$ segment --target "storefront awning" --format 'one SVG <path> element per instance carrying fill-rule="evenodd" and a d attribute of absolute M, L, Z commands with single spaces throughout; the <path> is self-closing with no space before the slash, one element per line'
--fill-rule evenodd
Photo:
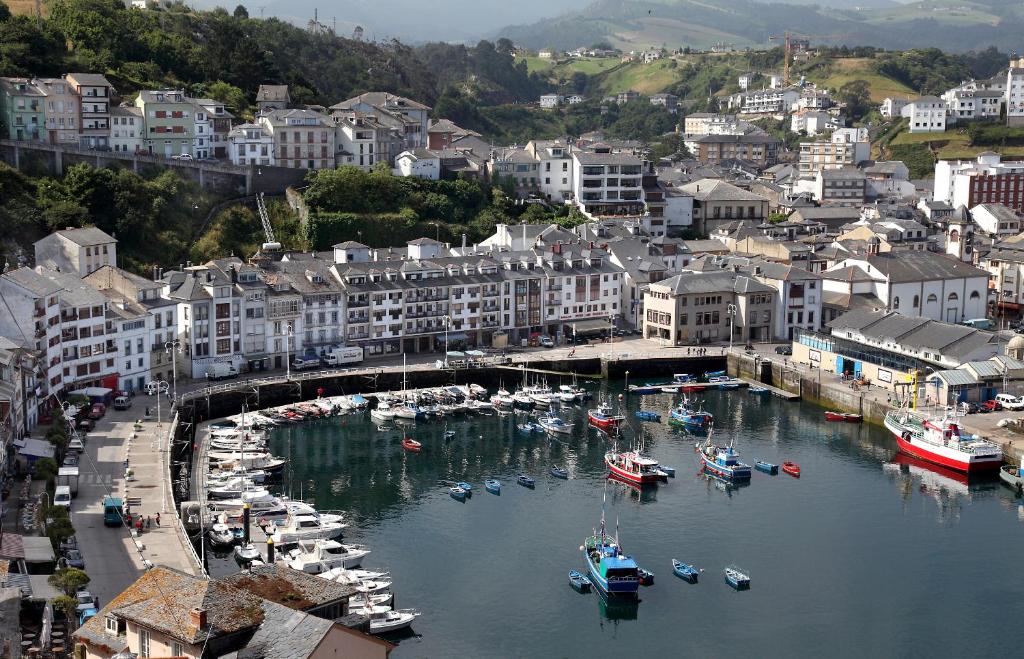
<path fill-rule="evenodd" d="M 568 333 L 574 332 L 578 335 L 589 333 L 596 333 L 609 330 L 610 325 L 607 319 L 588 319 L 564 324 Z"/>

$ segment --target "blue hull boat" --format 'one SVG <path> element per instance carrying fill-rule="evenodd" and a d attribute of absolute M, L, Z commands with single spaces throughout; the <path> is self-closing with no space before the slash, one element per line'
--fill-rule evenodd
<path fill-rule="evenodd" d="M 569 579 L 571 584 L 574 589 L 580 592 L 589 592 L 591 588 L 592 584 L 589 578 L 576 570 L 571 570 L 569 573 Z"/>
<path fill-rule="evenodd" d="M 683 563 L 675 559 L 672 559 L 673 572 L 679 577 L 691 583 L 695 583 L 698 581 L 699 573 L 698 569 L 691 565 Z"/>
<path fill-rule="evenodd" d="M 643 421 L 648 421 L 661 422 L 661 415 L 657 412 L 642 410 L 638 410 L 634 412 L 634 416 L 639 419 Z"/>
<path fill-rule="evenodd" d="M 703 444 L 697 444 L 696 448 L 702 462 L 704 471 L 724 480 L 735 482 L 742 482 L 751 480 L 752 469 L 749 465 L 739 461 L 739 452 L 733 447 L 731 443 L 727 446 L 717 446 L 713 444 L 710 434 L 708 438 Z"/>
<path fill-rule="evenodd" d="M 730 566 L 724 569 L 725 582 L 736 590 L 745 590 L 750 588 L 750 578 L 748 574 L 740 568 L 736 566 Z"/>
<path fill-rule="evenodd" d="M 755 462 L 755 468 L 760 471 L 769 474 L 773 475 L 777 475 L 779 470 L 778 465 L 759 460 Z"/>
<path fill-rule="evenodd" d="M 456 487 L 459 487 L 465 490 L 467 493 L 472 491 L 472 486 L 470 483 L 464 482 L 456 482 Z"/>
<path fill-rule="evenodd" d="M 493 479 L 489 479 L 484 482 L 486 491 L 491 492 L 489 493 L 500 495 L 501 491 L 501 483 L 497 480 Z"/>
<path fill-rule="evenodd" d="M 647 384 L 643 385 L 630 385 L 626 393 L 633 394 L 644 395 L 661 393 L 660 385 Z"/>
<path fill-rule="evenodd" d="M 467 491 L 460 487 L 452 487 L 449 489 L 449 493 L 452 498 L 461 501 L 465 501 L 467 495 Z"/>
<path fill-rule="evenodd" d="M 676 471 L 674 467 L 670 467 L 665 465 L 659 465 L 660 470 L 664 472 L 668 477 L 674 478 Z"/>
<path fill-rule="evenodd" d="M 531 488 L 535 488 L 535 480 L 534 478 L 521 474 L 517 476 L 517 483 L 525 487 Z"/>
<path fill-rule="evenodd" d="M 550 471 L 552 476 L 562 479 L 569 479 L 569 474 L 566 469 L 555 466 L 556 467 L 552 467 Z"/>
<path fill-rule="evenodd" d="M 739 388 L 739 383 L 722 383 L 717 387 L 721 390 L 734 390 Z"/>
<path fill-rule="evenodd" d="M 587 538 L 582 548 L 588 568 L 588 575 L 591 581 L 604 596 L 617 597 L 635 600 L 640 586 L 639 568 L 633 559 L 623 554 L 617 544 L 603 534 Z"/>

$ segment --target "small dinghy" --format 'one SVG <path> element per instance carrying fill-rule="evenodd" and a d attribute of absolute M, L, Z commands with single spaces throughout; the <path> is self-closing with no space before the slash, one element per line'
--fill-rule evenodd
<path fill-rule="evenodd" d="M 576 570 L 571 570 L 569 573 L 569 579 L 571 584 L 574 589 L 582 593 L 590 591 L 592 584 L 588 577 Z"/>
<path fill-rule="evenodd" d="M 567 470 L 563 468 L 557 466 L 553 466 L 550 471 L 552 476 L 562 479 L 569 479 L 569 474 Z"/>
<path fill-rule="evenodd" d="M 1003 465 L 1000 469 L 1000 477 L 1003 482 L 1017 492 L 1018 496 L 1024 493 L 1024 478 L 1021 477 L 1021 468 L 1011 465 Z"/>
<path fill-rule="evenodd" d="M 650 571 L 643 568 L 638 568 L 638 574 L 639 580 L 641 585 L 646 586 L 652 586 L 654 583 L 654 573 Z"/>
<path fill-rule="evenodd" d="M 423 445 L 419 442 L 410 438 L 406 437 L 401 442 L 403 448 L 408 451 L 413 452 L 419 452 Z"/>
<path fill-rule="evenodd" d="M 862 415 L 858 414 L 830 411 L 826 411 L 824 414 L 826 420 L 833 422 L 861 423 L 863 419 Z"/>
<path fill-rule="evenodd" d="M 770 393 L 770 390 L 764 387 L 756 386 L 750 386 L 748 390 L 750 394 L 763 394 Z"/>
<path fill-rule="evenodd" d="M 246 544 L 237 546 L 234 549 L 234 556 L 236 561 L 244 565 L 261 558 L 261 554 L 252 542 Z"/>
<path fill-rule="evenodd" d="M 491 492 L 489 493 L 500 495 L 501 489 L 501 484 L 498 480 L 494 479 L 486 479 L 484 483 L 486 491 Z"/>
<path fill-rule="evenodd" d="M 465 501 L 467 494 L 467 492 L 463 487 L 454 486 L 449 489 L 449 493 L 452 498 L 461 501 Z"/>
<path fill-rule="evenodd" d="M 746 572 L 737 566 L 734 565 L 724 568 L 725 582 L 736 590 L 745 590 L 750 588 L 750 577 Z"/>
<path fill-rule="evenodd" d="M 801 467 L 796 463 L 787 461 L 782 464 L 782 471 L 792 476 L 799 478 L 801 474 Z"/>
<path fill-rule="evenodd" d="M 447 440 L 453 439 L 456 435 L 455 431 L 451 430 L 446 430 L 444 433 L 444 439 Z"/>
<path fill-rule="evenodd" d="M 532 428 L 530 423 L 522 423 L 516 425 L 517 431 L 524 434 L 532 434 Z"/>
<path fill-rule="evenodd" d="M 755 468 L 760 471 L 765 473 L 774 475 L 778 474 L 779 470 L 779 466 L 774 464 L 764 461 L 759 460 L 755 462 Z"/>
<path fill-rule="evenodd" d="M 686 564 L 672 558 L 673 573 L 677 576 L 691 583 L 697 583 L 699 575 L 699 570 L 692 565 Z"/>
<path fill-rule="evenodd" d="M 646 421 L 661 422 L 661 416 L 659 413 L 647 410 L 638 410 L 634 412 L 634 416 L 642 421 Z"/>
<path fill-rule="evenodd" d="M 472 485 L 467 482 L 460 482 L 455 482 L 455 486 L 463 489 L 467 492 L 472 492 Z"/>
<path fill-rule="evenodd" d="M 535 480 L 531 477 L 524 474 L 519 474 L 517 477 L 517 483 L 525 487 L 531 488 L 535 488 Z"/>
<path fill-rule="evenodd" d="M 659 465 L 659 469 L 663 472 L 669 477 L 674 478 L 676 473 L 676 469 L 674 467 L 670 467 L 665 465 Z"/>

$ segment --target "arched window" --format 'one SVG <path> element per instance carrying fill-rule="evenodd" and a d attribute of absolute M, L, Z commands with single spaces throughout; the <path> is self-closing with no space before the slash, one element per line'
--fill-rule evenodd
<path fill-rule="evenodd" d="M 919 306 L 919 297 L 918 295 L 914 295 L 913 300 L 913 308 L 917 309 Z"/>
<path fill-rule="evenodd" d="M 937 301 L 937 296 L 934 294 L 929 294 L 927 298 L 926 303 L 930 304 L 938 302 Z"/>
<path fill-rule="evenodd" d="M 979 298 L 980 294 L 976 291 L 972 291 L 970 295 L 970 300 L 975 300 Z"/>
<path fill-rule="evenodd" d="M 900 305 L 900 298 L 898 297 L 894 297 L 893 302 L 893 309 L 899 309 Z"/>
<path fill-rule="evenodd" d="M 958 296 L 955 292 L 951 292 L 948 297 L 948 301 L 953 302 L 958 300 Z"/>

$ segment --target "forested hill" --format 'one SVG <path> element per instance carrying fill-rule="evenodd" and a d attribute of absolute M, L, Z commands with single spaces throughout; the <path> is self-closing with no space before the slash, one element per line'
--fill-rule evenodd
<path fill-rule="evenodd" d="M 366 90 L 384 89 L 432 104 L 438 93 L 435 78 L 421 63 L 412 49 L 400 43 L 375 44 L 323 34 L 315 34 L 276 19 L 251 20 L 242 6 L 230 13 L 222 9 L 197 13 L 182 5 L 169 5 L 166 11 L 141 11 L 125 8 L 121 0 L 56 0 L 48 5 L 48 17 L 39 24 L 28 16 L 11 16 L 6 5 L 0 0 L 0 75 L 27 75 L 52 76 L 71 71 L 105 72 L 121 93 L 164 86 L 183 87 L 194 93 L 209 93 L 209 87 L 219 81 L 237 89 L 220 86 L 221 95 L 240 94 L 251 102 L 260 83 L 287 83 L 296 102 L 331 104 Z"/>

